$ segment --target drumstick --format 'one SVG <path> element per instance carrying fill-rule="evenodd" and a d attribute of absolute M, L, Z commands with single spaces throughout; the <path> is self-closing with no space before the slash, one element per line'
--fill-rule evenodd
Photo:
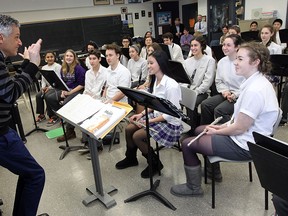
<path fill-rule="evenodd" d="M 207 131 L 205 128 L 201 133 L 189 142 L 188 145 L 189 146 L 198 139 L 206 133 Z M 209 125 L 214 125 L 221 121 L 223 118 L 222 116 L 221 116 L 217 118 Z"/>
<path fill-rule="evenodd" d="M 132 121 L 126 117 L 125 116 L 125 120 L 136 125 L 138 125 L 146 129 L 146 125 L 142 123 L 136 121 Z M 159 132 L 154 129 L 149 127 L 149 130 L 154 131 L 152 132 L 157 133 Z"/>

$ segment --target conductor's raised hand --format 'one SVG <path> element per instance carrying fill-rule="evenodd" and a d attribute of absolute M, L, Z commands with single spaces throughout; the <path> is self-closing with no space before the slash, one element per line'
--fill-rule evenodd
<path fill-rule="evenodd" d="M 36 64 L 34 65 L 39 66 L 41 60 L 40 55 L 40 51 L 41 47 L 42 39 L 39 39 L 37 42 L 29 46 L 28 49 L 29 54 L 30 62 Z"/>
<path fill-rule="evenodd" d="M 29 54 L 27 47 L 25 47 L 24 50 L 23 55 L 22 53 L 18 53 L 18 55 L 19 55 L 24 59 L 28 59 L 29 60 L 30 59 Z"/>

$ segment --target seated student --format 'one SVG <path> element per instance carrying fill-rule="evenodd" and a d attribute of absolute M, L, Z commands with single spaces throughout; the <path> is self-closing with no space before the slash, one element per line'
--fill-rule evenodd
<path fill-rule="evenodd" d="M 141 48 L 140 57 L 141 57 L 146 60 L 147 60 L 148 55 L 147 52 L 148 46 L 149 46 L 153 43 L 153 39 L 152 36 L 146 36 L 144 39 L 144 41 L 145 45 Z"/>
<path fill-rule="evenodd" d="M 46 101 L 47 96 L 55 91 L 52 86 L 48 83 L 46 79 L 42 75 L 41 85 L 41 89 L 36 95 L 36 113 L 39 114 L 36 120 L 36 122 L 40 122 L 46 119 L 45 115 L 44 106 L 44 98 Z M 47 51 L 45 54 L 45 61 L 47 64 L 42 67 L 42 70 L 50 70 L 55 71 L 60 78 L 61 74 L 60 76 L 61 65 L 55 62 L 56 58 L 56 56 L 55 52 L 51 51 Z M 47 105 L 47 114 L 50 118 L 48 119 L 55 118 L 55 115 L 50 106 Z"/>
<path fill-rule="evenodd" d="M 218 62 L 217 67 L 215 82 L 217 91 L 220 93 L 207 99 L 201 103 L 201 125 L 205 125 L 209 124 L 214 121 L 214 117 L 217 118 L 221 116 L 223 117 L 222 123 L 229 121 L 232 114 L 234 110 L 234 103 L 237 99 L 240 93 L 240 86 L 244 79 L 242 76 L 238 76 L 235 69 L 234 62 L 236 58 L 238 48 L 242 42 L 241 36 L 233 34 L 226 37 L 223 43 L 222 49 L 226 57 L 224 57 Z"/>
<path fill-rule="evenodd" d="M 64 59 L 62 64 L 61 73 L 61 79 L 65 82 L 69 89 L 69 91 L 58 90 L 52 94 L 48 95 L 46 99 L 46 103 L 50 106 L 53 111 L 56 111 L 67 103 L 72 99 L 78 94 L 83 92 L 85 81 L 85 69 L 79 65 L 76 54 L 73 50 L 69 49 L 64 53 Z M 66 135 L 68 140 L 76 137 L 74 129 L 75 127 L 67 122 L 66 127 Z M 57 138 L 57 142 L 62 142 L 66 140 L 64 135 Z M 53 120 L 47 124 L 54 124 L 58 121 L 58 117 L 57 119 L 51 119 Z"/>
<path fill-rule="evenodd" d="M 222 31 L 223 35 L 220 37 L 219 44 L 221 45 L 223 43 L 226 36 L 228 32 L 228 28 L 229 29 L 227 25 L 225 25 L 222 27 Z"/>
<path fill-rule="evenodd" d="M 157 51 L 162 51 L 162 49 L 160 45 L 158 43 L 154 42 L 149 46 L 148 47 L 147 52 L 149 56 L 152 52 Z M 141 84 L 143 85 L 138 86 L 138 89 L 146 90 L 149 89 L 150 83 L 150 77 L 152 76 L 148 75 L 146 78 L 145 83 Z M 147 72 L 148 74 L 148 69 Z"/>
<path fill-rule="evenodd" d="M 83 94 L 87 94 L 96 99 L 100 99 L 101 98 L 104 91 L 107 80 L 108 73 L 108 69 L 104 67 L 100 64 L 101 58 L 101 52 L 97 50 L 95 50 L 90 52 L 88 57 L 91 67 L 92 68 L 88 70 L 85 75 L 85 86 Z M 86 134 L 82 133 L 82 137 L 81 142 L 86 143 L 86 147 L 88 142 L 87 136 Z M 101 144 L 99 147 L 98 145 L 98 151 L 103 150 L 103 148 Z"/>
<path fill-rule="evenodd" d="M 204 51 L 206 55 L 213 57 L 212 56 L 212 50 L 206 43 L 206 47 Z M 200 32 L 195 32 L 193 35 L 194 38 L 199 37 L 203 36 L 202 35 L 202 33 Z M 193 55 L 191 49 L 190 50 L 188 56 L 188 57 L 192 57 Z"/>
<path fill-rule="evenodd" d="M 204 51 L 206 47 L 206 40 L 202 36 L 192 39 L 191 45 L 192 57 L 186 59 L 183 65 L 188 75 L 191 79 L 191 84 L 189 88 L 196 91 L 197 95 L 196 103 L 194 111 L 188 110 L 187 109 L 187 113 L 190 118 L 189 125 L 191 126 L 191 130 L 192 131 L 188 132 L 193 134 L 195 128 L 199 125 L 200 121 L 200 117 L 198 115 L 197 108 L 201 102 L 207 98 L 210 91 L 210 88 L 214 80 L 215 74 L 215 61 L 213 57 L 206 55 Z"/>
<path fill-rule="evenodd" d="M 171 58 L 171 60 L 176 61 L 183 63 L 184 61 L 184 59 L 181 47 L 177 44 L 173 43 L 173 34 L 169 32 L 166 33 L 162 35 L 164 45 L 168 45 L 168 46 Z"/>
<path fill-rule="evenodd" d="M 282 54 L 282 51 L 281 46 L 275 43 L 275 34 L 274 30 L 272 26 L 268 24 L 265 24 L 260 31 L 261 43 L 269 49 L 270 55 L 275 54 Z"/>
<path fill-rule="evenodd" d="M 129 70 L 124 66 L 120 63 L 119 58 L 121 54 L 121 50 L 120 47 L 115 44 L 110 44 L 106 46 L 106 58 L 108 65 L 109 63 L 108 71 L 108 75 L 105 89 L 103 95 L 103 96 L 106 100 L 106 103 L 110 103 L 114 101 L 126 102 L 127 104 L 127 97 L 117 88 L 118 86 L 129 87 L 131 86 L 131 74 Z"/>
<path fill-rule="evenodd" d="M 122 48 L 126 48 L 128 49 L 131 44 L 131 40 L 130 36 L 126 35 L 127 36 L 123 36 L 122 39 Z M 125 55 L 121 54 L 120 59 L 121 64 L 125 66 L 126 67 L 127 67 L 128 61 L 128 59 Z"/>
<path fill-rule="evenodd" d="M 238 25 L 234 25 L 230 27 L 229 28 L 227 34 L 228 35 L 235 34 L 239 34 L 237 35 L 241 36 L 241 31 L 239 26 Z"/>
<path fill-rule="evenodd" d="M 89 41 L 89 42 L 86 46 L 86 51 L 89 53 L 97 49 L 98 49 L 98 45 L 93 41 Z M 90 61 L 89 60 L 89 56 L 87 56 L 85 60 L 85 64 L 88 69 L 91 69 Z"/>
<path fill-rule="evenodd" d="M 258 28 L 258 23 L 256 21 L 252 21 L 250 24 L 250 31 L 259 31 Z"/>
<path fill-rule="evenodd" d="M 282 52 L 284 51 L 287 46 L 287 43 L 282 43 L 280 39 L 280 36 L 279 31 L 283 23 L 284 22 L 280 19 L 275 19 L 273 22 L 273 26 L 275 33 L 275 42 L 279 45 L 281 46 Z"/>
<path fill-rule="evenodd" d="M 179 110 L 180 108 L 181 92 L 179 84 L 174 80 L 166 75 L 169 69 L 168 64 L 168 57 L 164 51 L 156 51 L 148 56 L 148 67 L 149 75 L 152 75 L 150 88 L 149 92 L 158 97 L 167 99 L 175 105 Z M 150 134 L 155 141 L 164 146 L 171 146 L 173 143 L 178 141 L 182 129 L 181 120 L 172 116 L 148 109 L 149 115 L 149 127 L 157 131 L 157 133 L 150 131 Z M 116 169 L 123 169 L 138 165 L 137 154 L 137 148 L 141 151 L 143 156 L 148 159 L 148 151 L 146 130 L 132 123 L 131 123 L 125 128 L 126 144 L 127 142 L 126 149 L 125 158 L 116 164 Z M 149 166 L 152 166 L 152 173 L 153 175 L 157 173 L 159 169 L 163 169 L 163 165 L 159 160 L 153 149 L 151 147 L 152 163 L 150 165 L 148 160 L 148 166 L 141 173 L 142 178 L 149 178 Z M 130 117 L 130 120 L 139 121 L 145 124 L 145 110 L 143 112 Z"/>
<path fill-rule="evenodd" d="M 237 53 L 235 64 L 237 75 L 245 77 L 245 81 L 241 84 L 241 92 L 234 108 L 233 119 L 225 124 L 219 125 L 215 125 L 201 126 L 196 129 L 196 135 L 205 130 L 206 134 L 201 137 L 189 146 L 187 145 L 194 137 L 187 138 L 182 143 L 182 148 L 184 163 L 184 167 L 187 180 L 185 184 L 176 185 L 171 188 L 171 194 L 178 196 L 202 196 L 203 192 L 201 185 L 202 176 L 201 173 L 201 165 L 197 155 L 199 153 L 209 156 L 219 156 L 227 159 L 240 161 L 243 160 L 252 159 L 247 145 L 247 141 L 254 142 L 252 132 L 255 131 L 264 135 L 271 135 L 275 123 L 278 117 L 278 104 L 274 89 L 270 82 L 265 78 L 264 73 L 268 72 L 270 66 L 268 49 L 259 43 L 252 42 L 241 45 Z"/>
<path fill-rule="evenodd" d="M 136 87 L 145 82 L 147 75 L 147 60 L 146 60 L 139 56 L 140 49 L 139 48 L 137 45 L 132 45 L 131 47 L 130 45 L 129 52 L 130 58 L 128 62 L 127 68 L 128 68 L 131 74 L 132 80 L 131 88 L 132 88 Z"/>

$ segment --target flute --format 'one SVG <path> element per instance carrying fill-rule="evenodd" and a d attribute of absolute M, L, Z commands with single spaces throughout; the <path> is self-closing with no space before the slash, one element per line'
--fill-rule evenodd
<path fill-rule="evenodd" d="M 145 129 L 146 129 L 146 125 L 142 123 L 135 121 L 129 121 L 131 120 L 127 118 L 127 117 L 123 118 L 127 121 L 136 125 L 138 125 L 144 128 Z M 149 130 L 155 133 L 157 133 L 159 132 L 154 129 L 149 127 Z"/>
<path fill-rule="evenodd" d="M 201 133 L 189 142 L 188 145 L 189 146 L 198 139 L 206 133 L 207 131 L 205 128 Z M 217 118 L 209 125 L 214 125 L 221 121 L 223 118 L 222 116 L 221 116 Z"/>

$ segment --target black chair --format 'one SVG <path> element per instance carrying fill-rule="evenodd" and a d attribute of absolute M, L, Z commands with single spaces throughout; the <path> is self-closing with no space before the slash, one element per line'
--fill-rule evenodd
<path fill-rule="evenodd" d="M 281 94 L 284 81 L 283 80 L 284 77 L 288 77 L 288 55 L 282 54 L 276 54 L 270 56 L 270 60 L 272 64 L 272 66 L 271 75 L 278 76 L 280 77 L 279 83 L 277 87 L 277 92 L 278 102 L 280 103 L 281 98 Z"/>

